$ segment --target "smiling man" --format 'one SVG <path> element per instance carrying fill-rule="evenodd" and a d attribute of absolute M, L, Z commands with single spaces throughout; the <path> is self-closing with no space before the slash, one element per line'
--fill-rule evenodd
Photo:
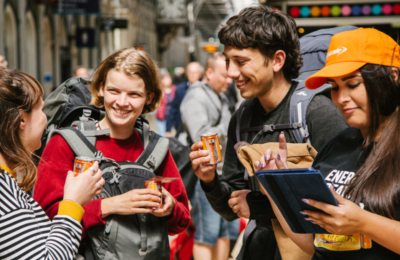
<path fill-rule="evenodd" d="M 224 47 L 228 76 L 235 81 L 242 97 L 249 100 L 246 108 L 241 115 L 240 128 L 268 125 L 289 124 L 290 100 L 298 83 L 292 80 L 299 76 L 299 71 L 302 65 L 299 40 L 296 31 L 295 21 L 288 15 L 265 6 L 244 8 L 238 15 L 231 17 L 221 29 L 218 36 Z M 271 225 L 271 219 L 275 217 L 267 197 L 261 194 L 258 185 L 250 191 L 250 178 L 246 180 L 244 174 L 245 170 L 238 159 L 234 146 L 239 141 L 245 141 L 249 143 L 257 143 L 278 142 L 280 131 L 268 132 L 257 135 L 257 132 L 250 132 L 241 135 L 241 140 L 237 140 L 236 136 L 237 116 L 235 112 L 231 119 L 228 130 L 228 139 L 222 176 L 218 176 L 215 172 L 215 167 L 205 165 L 208 155 L 201 150 L 201 143 L 194 143 L 190 156 L 195 173 L 201 180 L 201 185 L 213 209 L 229 222 L 241 217 L 248 218 L 254 220 L 257 226 L 249 235 L 244 246 L 245 250 L 241 255 L 241 259 L 280 259 Z M 318 150 L 328 141 L 347 126 L 346 122 L 330 99 L 322 95 L 317 95 L 311 101 L 306 112 L 306 123 L 310 135 L 309 140 L 314 148 Z M 296 141 L 291 128 L 284 131 L 287 142 L 295 143 Z"/>

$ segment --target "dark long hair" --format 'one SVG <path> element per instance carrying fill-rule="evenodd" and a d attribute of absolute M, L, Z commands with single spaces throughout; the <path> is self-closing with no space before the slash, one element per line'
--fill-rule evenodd
<path fill-rule="evenodd" d="M 0 69 L 0 153 L 8 163 L 12 166 L 12 170 L 22 177 L 22 181 L 18 185 L 24 190 L 30 190 L 33 186 L 37 177 L 37 169 L 32 157 L 32 153 L 25 148 L 22 143 L 19 134 L 21 116 L 24 112 L 31 113 L 33 108 L 44 95 L 42 87 L 38 81 L 27 73 L 18 70 Z"/>
<path fill-rule="evenodd" d="M 366 150 L 373 146 L 373 147 L 365 163 L 361 166 L 345 191 L 344 196 L 357 204 L 364 203 L 366 209 L 374 213 L 393 219 L 397 219 L 397 214 L 396 209 L 400 201 L 400 113 L 399 109 L 400 103 L 400 80 L 395 81 L 392 75 L 392 67 L 372 64 L 367 64 L 359 70 L 364 80 L 370 112 L 369 118 L 370 124 L 367 135 L 365 139 L 363 149 Z M 390 120 L 384 129 L 378 140 L 374 140 L 382 123 L 382 117 L 391 116 Z"/>

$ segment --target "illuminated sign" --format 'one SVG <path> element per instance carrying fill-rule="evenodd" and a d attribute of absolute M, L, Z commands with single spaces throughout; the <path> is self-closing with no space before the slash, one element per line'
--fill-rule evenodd
<path fill-rule="evenodd" d="M 382 4 L 367 4 L 361 5 L 357 4 L 335 5 L 330 5 L 300 6 L 288 6 L 288 12 L 292 17 L 297 18 L 320 17 L 338 17 L 361 16 L 381 16 L 400 15 L 400 3 L 384 3 Z"/>

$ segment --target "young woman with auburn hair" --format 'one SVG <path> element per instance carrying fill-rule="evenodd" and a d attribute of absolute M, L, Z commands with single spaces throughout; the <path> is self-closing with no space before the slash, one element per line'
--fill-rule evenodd
<path fill-rule="evenodd" d="M 31 154 L 41 147 L 41 137 L 47 124 L 47 119 L 44 113 L 43 88 L 35 78 L 21 71 L 15 70 L 0 69 L 0 203 L 0 259 L 75 259 L 81 237 L 81 228 L 80 221 L 84 212 L 82 207 L 92 198 L 100 193 L 104 180 L 97 163 L 90 169 L 75 178 L 71 171 L 72 167 L 64 170 L 64 185 L 60 187 L 63 191 L 59 208 L 51 222 L 37 202 L 27 192 L 31 190 L 36 181 L 37 173 L 36 167 Z"/>
<path fill-rule="evenodd" d="M 129 161 L 134 162 L 144 150 L 139 133 L 134 128 L 135 122 L 141 114 L 154 111 L 159 104 L 162 94 L 158 73 L 157 65 L 146 52 L 128 48 L 116 52 L 104 60 L 97 68 L 92 76 L 91 88 L 92 94 L 92 104 L 105 110 L 105 118 L 98 122 L 98 129 L 110 129 L 110 136 L 98 136 L 95 147 L 106 157 L 119 161 Z M 109 198 L 92 200 L 84 207 L 86 212 L 82 219 L 84 235 L 89 228 L 101 225 L 105 225 L 107 216 L 112 214 L 125 215 L 130 215 L 138 213 L 148 213 L 160 217 L 166 217 L 169 234 L 176 234 L 185 230 L 190 219 L 187 196 L 178 170 L 169 151 L 155 174 L 162 176 L 179 178 L 179 180 L 163 185 L 164 205 L 162 209 L 153 210 L 160 200 L 160 192 L 148 189 L 135 189 L 121 195 Z M 42 155 L 43 160 L 39 165 L 39 174 L 34 196 L 43 207 L 50 218 L 54 217 L 58 209 L 63 193 L 62 187 L 65 179 L 65 169 L 73 165 L 74 153 L 62 137 L 55 135 L 49 142 Z"/>
<path fill-rule="evenodd" d="M 338 203 L 339 207 L 306 198 L 301 198 L 303 202 L 322 210 L 321 212 L 307 210 L 301 211 L 305 219 L 326 229 L 330 234 L 296 234 L 292 232 L 276 206 L 271 199 L 275 213 L 286 232 L 303 250 L 313 255 L 313 259 L 339 259 L 350 260 L 400 259 L 400 130 L 400 47 L 392 38 L 378 30 L 360 28 L 353 31 L 339 33 L 332 37 L 325 67 L 307 79 L 306 86 L 312 90 L 327 82 L 332 85 L 331 95 L 332 100 L 342 113 L 350 127 L 339 134 L 325 145 L 318 154 L 313 164 L 314 168 L 320 170 Z M 286 154 L 286 145 L 284 135 L 280 135 L 281 150 L 276 157 L 268 149 L 259 162 L 255 162 L 255 168 L 260 170 L 259 165 L 268 164 L 262 169 L 285 168 Z M 265 157 L 270 158 L 266 162 Z"/>

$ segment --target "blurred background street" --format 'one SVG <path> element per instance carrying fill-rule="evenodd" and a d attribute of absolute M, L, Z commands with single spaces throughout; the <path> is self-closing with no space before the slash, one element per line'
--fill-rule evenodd
<path fill-rule="evenodd" d="M 389 35 L 395 40 L 399 40 L 400 16 L 400 2 L 392 0 L 217 0 L 0 0 L 0 63 L 11 69 L 18 69 L 26 72 L 38 79 L 44 88 L 46 97 L 63 82 L 74 76 L 90 77 L 101 61 L 116 51 L 128 47 L 134 47 L 147 52 L 158 63 L 163 81 L 164 94 L 169 95 L 181 83 L 189 85 L 202 79 L 205 65 L 210 53 L 223 50 L 223 46 L 219 43 L 217 35 L 219 28 L 232 16 L 239 13 L 244 7 L 266 5 L 289 14 L 295 19 L 299 37 L 320 29 L 349 25 L 375 28 Z M 179 128 L 166 129 L 166 113 L 158 116 L 156 111 L 145 116 L 150 121 L 151 129 L 165 135 L 174 137 Z M 233 82 L 226 93 L 233 112 L 242 99 Z M 241 243 L 240 239 L 231 242 L 231 249 L 237 244 L 231 256 L 234 260 L 238 252 Z M 190 79 L 189 64 L 196 64 L 194 69 L 198 76 L 194 81 Z M 178 252 L 189 240 L 179 240 L 173 249 Z M 167 100 L 164 106 L 170 105 L 171 100 Z M 184 259 L 175 254 L 174 259 Z M 241 231 L 246 223 L 243 219 Z"/>

